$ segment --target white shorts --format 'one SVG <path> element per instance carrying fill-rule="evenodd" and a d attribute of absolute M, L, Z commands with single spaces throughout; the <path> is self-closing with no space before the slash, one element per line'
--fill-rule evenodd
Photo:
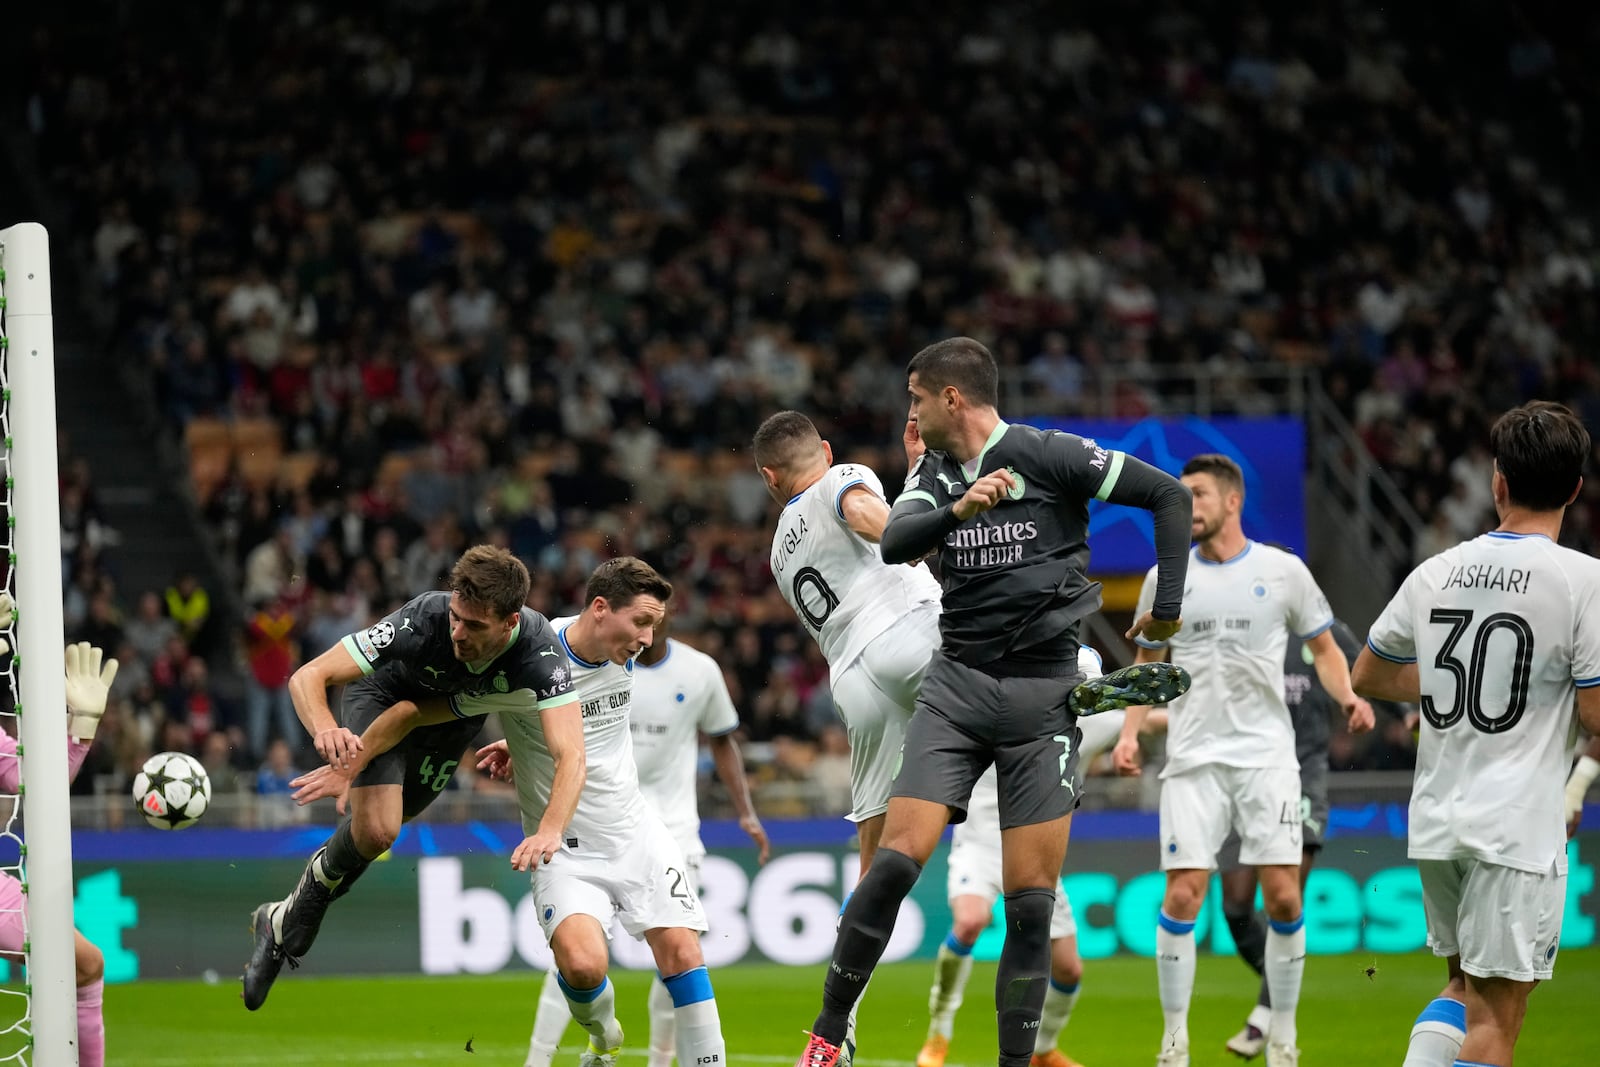
<path fill-rule="evenodd" d="M 1216 870 L 1218 852 L 1232 829 L 1240 838 L 1240 863 L 1249 866 L 1299 866 L 1302 852 L 1300 801 L 1301 786 L 1298 768 L 1245 768 L 1211 763 L 1164 778 L 1160 801 L 1160 866 L 1162 870 Z"/>
<path fill-rule="evenodd" d="M 1117 741 L 1126 718 L 1126 710 L 1116 710 L 1078 718 L 1077 723 L 1082 735 L 1079 747 L 1081 767 L 1086 774 L 1090 762 L 1102 753 L 1113 748 Z"/>
<path fill-rule="evenodd" d="M 558 852 L 550 863 L 534 869 L 531 889 L 547 941 L 566 918 L 576 914 L 593 916 L 609 934 L 614 917 L 629 935 L 641 939 L 646 929 L 685 928 L 705 933 L 707 924 L 696 886 L 698 871 L 687 862 L 680 847 L 653 813 L 647 813 L 631 840 L 611 852 Z"/>
<path fill-rule="evenodd" d="M 1439 957 L 1460 956 L 1462 971 L 1483 978 L 1500 978 L 1525 982 L 1552 978 L 1566 897 L 1567 866 L 1564 853 L 1548 873 L 1537 874 L 1474 859 L 1418 860 L 1430 949 Z"/>
<path fill-rule="evenodd" d="M 947 897 L 951 901 L 960 896 L 978 896 L 988 901 L 991 908 L 1003 892 L 1001 854 L 998 847 L 989 847 L 970 842 L 961 842 L 958 838 L 952 845 L 948 858 Z M 1062 886 L 1058 880 L 1051 921 L 1050 940 L 1076 935 L 1076 925 L 1071 906 Z M 958 834 L 968 823 L 957 825 Z"/>
<path fill-rule="evenodd" d="M 928 663 L 939 642 L 938 623 L 940 604 L 931 602 L 920 605 L 870 642 L 860 654 L 830 679 L 834 705 L 846 725 L 851 751 L 852 812 L 846 818 L 857 823 L 884 813 L 901 756 L 905 734 Z"/>

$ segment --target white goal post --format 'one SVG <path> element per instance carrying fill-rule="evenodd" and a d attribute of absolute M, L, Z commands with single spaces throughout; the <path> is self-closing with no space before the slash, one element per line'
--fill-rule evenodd
<path fill-rule="evenodd" d="M 33 1067 L 74 1067 L 78 1064 L 70 817 L 64 681 L 62 665 L 63 633 L 54 344 L 48 234 L 38 223 L 21 223 L 0 231 L 0 352 L 4 389 L 0 418 L 4 423 L 10 585 L 18 608 L 10 639 L 16 653 L 12 671 L 18 723 L 26 846 L 22 848 L 27 907 L 26 965 Z"/>

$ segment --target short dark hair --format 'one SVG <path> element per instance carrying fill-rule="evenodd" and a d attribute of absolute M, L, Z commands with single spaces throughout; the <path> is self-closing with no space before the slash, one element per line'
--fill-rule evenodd
<path fill-rule="evenodd" d="M 1491 427 L 1490 440 L 1496 466 L 1505 479 L 1509 496 L 1514 503 L 1538 511 L 1556 511 L 1565 506 L 1578 486 L 1591 448 L 1591 437 L 1581 420 L 1568 407 L 1548 401 L 1533 401 L 1506 412 Z"/>
<path fill-rule="evenodd" d="M 752 439 L 752 450 L 758 467 L 786 469 L 809 451 L 820 451 L 821 443 L 820 434 L 810 418 L 798 411 L 786 410 L 770 416 L 760 424 Z"/>
<path fill-rule="evenodd" d="M 592 603 L 596 597 L 604 598 L 613 609 L 625 608 L 641 595 L 653 596 L 664 604 L 671 598 L 673 586 L 651 566 L 637 557 L 623 556 L 604 561 L 592 573 L 586 586 L 586 603 Z"/>
<path fill-rule="evenodd" d="M 1207 453 L 1193 456 L 1183 466 L 1181 475 L 1200 474 L 1209 474 L 1223 487 L 1224 491 L 1236 491 L 1243 495 L 1245 487 L 1243 473 L 1237 462 L 1227 455 L 1218 453 Z"/>
<path fill-rule="evenodd" d="M 930 391 L 937 391 L 953 385 L 968 402 L 994 408 L 998 401 L 998 369 L 994 357 L 984 345 L 970 337 L 958 336 L 937 342 L 924 348 L 912 358 L 907 367 L 907 375 L 917 374 L 921 385 Z"/>
<path fill-rule="evenodd" d="M 505 549 L 489 545 L 478 545 L 467 549 L 453 567 L 449 576 L 449 588 L 471 604 L 489 607 L 499 618 L 518 613 L 527 601 L 532 580 L 527 568 L 518 558 Z"/>

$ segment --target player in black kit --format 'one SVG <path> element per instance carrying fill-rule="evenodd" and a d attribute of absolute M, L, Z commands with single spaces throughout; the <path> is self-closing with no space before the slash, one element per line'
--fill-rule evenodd
<path fill-rule="evenodd" d="M 450 572 L 450 592 L 426 592 L 366 630 L 348 636 L 294 674 L 289 684 L 295 708 L 328 765 L 321 773 L 350 775 L 349 814 L 310 860 L 295 889 L 285 900 L 260 904 L 252 918 L 255 946 L 243 978 L 243 996 L 248 1010 L 260 1008 L 285 960 L 294 966 L 311 946 L 330 901 L 346 893 L 368 865 L 392 845 L 402 824 L 422 812 L 448 783 L 462 752 L 480 730 L 486 715 L 462 716 L 455 698 L 493 693 L 524 697 L 528 714 L 539 713 L 557 765 L 555 786 L 537 837 L 548 836 L 548 855 L 560 849 L 561 833 L 575 809 L 584 779 L 582 723 L 563 655 L 547 618 L 525 606 L 531 580 L 524 564 L 502 549 L 481 545 L 467 550 Z M 369 732 L 385 710 L 400 704 L 449 707 L 456 719 L 415 729 L 399 738 Z M 345 684 L 340 724 L 328 706 L 327 688 Z"/>
<path fill-rule="evenodd" d="M 1292 721 L 1301 781 L 1301 853 L 1300 882 L 1303 896 L 1310 872 L 1324 844 L 1329 813 L 1328 781 L 1330 744 L 1334 717 L 1344 720 L 1343 710 L 1322 686 L 1314 668 L 1312 655 L 1303 641 L 1291 640 L 1285 656 L 1285 699 Z M 1232 833 L 1219 852 L 1224 915 L 1240 958 L 1263 978 L 1256 1006 L 1240 1031 L 1226 1042 L 1227 1050 L 1244 1059 L 1252 1059 L 1265 1049 L 1271 1002 L 1263 972 L 1268 924 L 1266 914 L 1255 907 L 1258 880 L 1256 868 L 1238 863 L 1239 838 Z M 1363 644 L 1342 620 L 1335 619 L 1330 633 L 1352 666 Z M 1409 711 L 1407 705 L 1372 700 L 1373 710 L 1404 722 Z"/>
<path fill-rule="evenodd" d="M 887 944 L 898 910 L 949 822 L 961 822 L 974 782 L 992 762 L 998 773 L 1007 932 L 996 987 L 1001 1067 L 1028 1067 L 1048 978 L 1050 917 L 1077 796 L 1078 728 L 1067 701 L 1082 676 L 1077 670 L 1079 622 L 1100 608 L 1100 586 L 1086 578 L 1089 500 L 1148 508 L 1154 514 L 1159 587 L 1153 608 L 1129 632 L 1162 641 L 1178 630 L 1190 535 L 1190 495 L 1178 480 L 1132 457 L 1070 434 L 1005 423 L 996 410 L 999 374 L 991 353 L 977 341 L 957 336 L 922 349 L 907 366 L 910 409 L 905 439 L 911 469 L 882 534 L 881 554 L 888 563 L 909 562 L 937 549 L 943 594 L 941 642 L 925 674 L 896 777 L 879 849 L 843 913 L 818 1015 L 800 1067 L 839 1067 L 848 1015 Z"/>

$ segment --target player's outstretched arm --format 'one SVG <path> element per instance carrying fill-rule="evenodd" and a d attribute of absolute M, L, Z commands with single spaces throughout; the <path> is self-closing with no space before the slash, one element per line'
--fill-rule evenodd
<path fill-rule="evenodd" d="M 732 733 L 711 736 L 709 742 L 717 775 L 728 791 L 742 829 L 747 833 L 758 848 L 758 864 L 764 865 L 769 858 L 770 846 L 766 833 L 755 810 L 741 751 Z"/>
<path fill-rule="evenodd" d="M 1313 657 L 1313 665 L 1322 686 L 1344 712 L 1349 731 L 1354 735 L 1373 729 L 1375 722 L 1374 710 L 1367 701 L 1356 694 L 1351 685 L 1350 668 L 1345 654 L 1330 628 L 1305 642 Z"/>
<path fill-rule="evenodd" d="M 1351 683 L 1355 692 L 1366 698 L 1417 704 L 1421 700 L 1419 671 L 1416 662 L 1398 662 L 1380 657 L 1368 646 L 1362 648 L 1351 671 Z"/>
<path fill-rule="evenodd" d="M 1116 471 L 1107 475 L 1098 496 L 1110 503 L 1143 508 L 1151 512 L 1154 520 L 1154 543 L 1158 575 L 1154 598 L 1148 616 L 1138 619 L 1129 636 L 1140 635 L 1157 642 L 1170 638 L 1181 626 L 1182 595 L 1186 577 L 1192 526 L 1192 497 L 1190 491 L 1176 478 L 1130 455 L 1115 453 L 1121 459 Z"/>
<path fill-rule="evenodd" d="M 1118 740 L 1112 751 L 1112 763 L 1116 773 L 1122 776 L 1140 776 L 1142 756 L 1138 741 L 1138 736 L 1152 708 L 1147 705 L 1128 707 Z M 1152 649 L 1141 646 L 1136 649 L 1135 663 L 1153 663 L 1166 661 L 1168 654 L 1166 649 Z"/>
<path fill-rule="evenodd" d="M 333 646 L 313 660 L 296 670 L 289 681 L 289 692 L 296 713 L 312 738 L 317 752 L 333 767 L 343 769 L 351 765 L 363 745 L 355 734 L 337 722 L 328 703 L 327 692 L 330 687 L 346 684 L 359 678 L 365 673 L 344 644 L 340 643 Z"/>
<path fill-rule="evenodd" d="M 880 539 L 880 552 L 884 562 L 891 564 L 909 563 L 922 558 L 942 546 L 944 537 L 961 523 L 952 505 L 937 506 L 929 493 L 909 490 L 901 494 L 888 514 Z"/>
<path fill-rule="evenodd" d="M 564 833 L 574 814 L 586 779 L 586 756 L 579 703 L 575 700 L 539 711 L 546 746 L 554 762 L 554 773 L 549 800 L 534 834 L 524 839 L 513 852 L 511 864 L 515 870 L 528 871 L 538 864 L 547 863 L 562 847 Z"/>
<path fill-rule="evenodd" d="M 417 727 L 447 721 L 454 717 L 445 701 L 430 701 L 422 705 L 402 700 L 381 713 L 360 737 L 361 749 L 345 762 L 337 765 L 331 762 L 297 777 L 290 782 L 293 798 L 300 807 L 325 798 L 335 798 L 337 812 L 344 815 L 348 791 L 355 776 L 374 758 L 398 745 L 409 732 Z"/>
<path fill-rule="evenodd" d="M 840 509 L 850 530 L 870 543 L 879 543 L 890 513 L 889 505 L 873 491 L 861 484 L 845 491 L 840 500 Z"/>

